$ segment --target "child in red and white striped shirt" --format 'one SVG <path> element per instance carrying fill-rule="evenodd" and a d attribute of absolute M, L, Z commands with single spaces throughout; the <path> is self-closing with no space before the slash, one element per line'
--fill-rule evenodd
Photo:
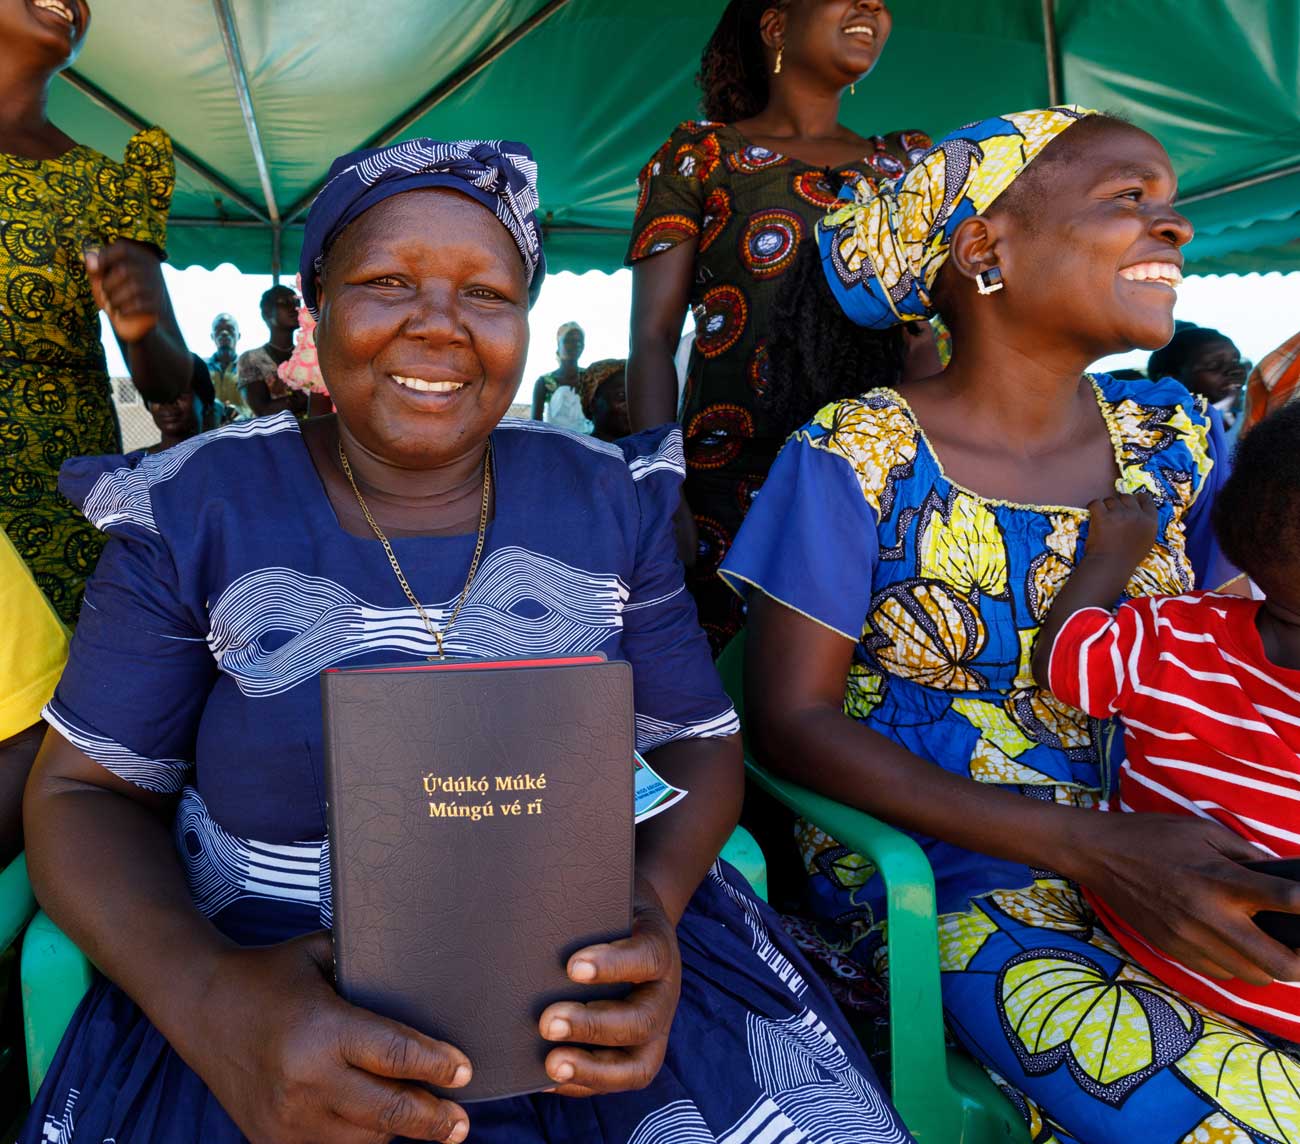
<path fill-rule="evenodd" d="M 1058 698 L 1100 719 L 1117 714 L 1123 725 L 1126 757 L 1107 805 L 1110 810 L 1197 815 L 1218 821 L 1260 848 L 1260 858 L 1300 856 L 1300 405 L 1292 405 L 1261 422 L 1243 442 L 1214 509 L 1214 526 L 1224 553 L 1266 593 L 1263 601 L 1211 592 L 1136 598 L 1110 610 L 1156 537 L 1157 507 L 1147 494 L 1117 494 L 1092 504 L 1086 551 L 1051 607 L 1038 636 L 1033 662 L 1035 678 Z M 1239 980 L 1217 981 L 1192 972 L 1150 946 L 1092 894 L 1086 894 L 1111 932 L 1143 966 L 1191 999 L 1252 1025 L 1300 1042 L 1300 983 L 1249 984 Z"/>

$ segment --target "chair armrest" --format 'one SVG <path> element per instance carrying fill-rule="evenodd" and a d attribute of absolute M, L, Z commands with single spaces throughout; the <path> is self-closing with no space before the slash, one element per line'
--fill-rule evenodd
<path fill-rule="evenodd" d="M 8 948 L 17 938 L 36 910 L 36 904 L 27 873 L 24 854 L 18 854 L 0 874 L 0 950 Z"/>
<path fill-rule="evenodd" d="M 54 1058 L 72 1016 L 92 981 L 93 969 L 87 958 L 44 912 L 39 912 L 29 927 L 23 943 L 20 972 L 30 1094 L 33 1100 Z"/>
<path fill-rule="evenodd" d="M 873 861 L 880 873 L 887 893 L 887 946 L 889 966 L 889 1024 L 892 1070 L 892 1093 L 895 1105 L 909 1126 L 919 1123 L 918 1111 L 927 1110 L 933 1116 L 939 1088 L 948 1089 L 945 1038 L 940 982 L 934 875 L 924 852 L 913 839 L 868 814 L 773 776 L 747 757 L 746 770 L 755 783 L 842 844 Z"/>

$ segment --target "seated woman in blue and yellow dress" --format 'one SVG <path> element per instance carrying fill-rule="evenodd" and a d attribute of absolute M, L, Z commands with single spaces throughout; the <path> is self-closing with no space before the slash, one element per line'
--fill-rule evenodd
<path fill-rule="evenodd" d="M 742 775 L 736 717 L 717 679 L 677 560 L 671 522 L 684 465 L 676 426 L 613 445 L 535 422 L 503 420 L 526 362 L 529 310 L 544 277 L 533 158 L 521 144 L 417 140 L 339 159 L 307 220 L 301 270 L 305 300 L 319 316 L 316 348 L 338 415 L 300 423 L 289 413 L 219 428 L 128 466 L 88 462 L 64 471 L 64 487 L 111 537 L 88 589 L 87 608 L 46 720 L 53 726 L 29 786 L 26 811 L 30 876 L 44 906 L 103 972 L 77 1011 L 20 1139 L 78 1144 L 235 1144 L 239 1140 L 344 1144 L 413 1138 L 498 1144 L 909 1140 L 842 1017 L 767 909 L 716 855 L 737 819 Z M 639 828 L 634 935 L 576 953 L 568 965 L 574 980 L 633 983 L 625 1001 L 552 1004 L 539 1018 L 555 1092 L 463 1107 L 423 1087 L 464 1085 L 477 1065 L 457 1049 L 341 1001 L 330 984 L 331 899 L 322 784 L 321 669 L 435 655 L 458 657 L 540 656 L 600 652 L 634 666 L 637 745 L 662 775 L 690 792 L 680 804 Z"/>
<path fill-rule="evenodd" d="M 877 330 L 941 313 L 952 333 L 952 362 L 934 377 L 847 397 L 824 388 L 835 363 L 804 361 L 805 423 L 783 449 L 722 570 L 749 598 L 747 697 L 756 750 L 775 771 L 911 831 L 928 853 L 937 883 L 944 1004 L 953 1036 L 999 1079 L 1026 1117 L 1035 1144 L 1256 1144 L 1300 1141 L 1300 1064 L 1294 1050 L 1190 1002 L 1143 971 L 1107 933 L 1077 889 L 1094 888 L 1133 930 L 1211 982 L 1225 978 L 1300 981 L 1300 956 L 1265 936 L 1251 921 L 1258 909 L 1300 910 L 1296 886 L 1239 865 L 1262 854 L 1207 818 L 1095 813 L 1123 749 L 1116 726 L 1091 720 L 1036 687 L 1029 663 L 1038 626 L 1085 546 L 1089 503 L 1114 491 L 1146 490 L 1159 500 L 1159 538 L 1128 584 L 1127 595 L 1174 595 L 1234 578 L 1210 532 L 1210 508 L 1227 471 L 1220 424 L 1203 402 L 1173 380 L 1127 383 L 1085 370 L 1105 354 L 1167 342 L 1190 224 L 1173 206 L 1177 181 L 1158 141 L 1136 127 L 1079 108 L 1056 108 L 991 118 L 950 135 L 882 195 L 842 207 L 820 229 L 826 284 L 819 302 Z M 868 862 L 806 824 L 800 834 L 820 942 L 849 974 L 884 969 L 884 888 Z"/>

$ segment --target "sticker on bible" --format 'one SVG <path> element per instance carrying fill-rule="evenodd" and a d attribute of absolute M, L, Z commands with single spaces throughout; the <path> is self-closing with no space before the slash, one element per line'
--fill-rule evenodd
<path fill-rule="evenodd" d="M 638 824 L 651 818 L 679 802 L 689 792 L 671 785 L 658 775 L 639 753 L 634 751 L 635 816 L 634 821 Z"/>

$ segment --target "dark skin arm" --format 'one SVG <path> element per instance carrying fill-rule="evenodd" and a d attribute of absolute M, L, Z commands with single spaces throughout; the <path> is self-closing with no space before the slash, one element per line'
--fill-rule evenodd
<path fill-rule="evenodd" d="M 677 413 L 677 378 L 674 360 L 689 299 L 692 278 L 695 270 L 696 241 L 688 241 L 634 264 L 629 358 L 627 368 L 627 396 L 633 433 L 674 421 Z"/>
<path fill-rule="evenodd" d="M 468 1119 L 459 1105 L 433 1097 L 420 1084 L 466 1084 L 470 1064 L 458 1050 L 343 1002 L 332 987 L 332 951 L 327 933 L 316 933 L 264 949 L 240 948 L 221 935 L 192 905 L 169 829 L 175 800 L 134 787 L 99 766 L 57 734 L 48 735 L 29 780 L 24 805 L 28 865 L 33 887 L 44 908 L 99 968 L 130 995 L 180 1055 L 200 1075 L 253 1144 L 376 1144 L 401 1134 L 421 1140 L 460 1141 L 468 1131 Z"/>
<path fill-rule="evenodd" d="M 49 736 L 28 785 L 25 807 L 29 868 L 35 890 L 47 911 L 101 970 L 126 990 L 253 1141 L 352 1144 L 403 1135 L 429 1140 L 463 1140 L 464 1110 L 417 1087 L 421 1083 L 454 1086 L 458 1068 L 471 1066 L 460 1051 L 346 1003 L 332 990 L 329 936 L 317 933 L 260 950 L 235 947 L 193 909 L 168 827 L 174 800 L 141 790 L 109 773 L 55 733 Z M 629 982 L 636 986 L 624 1001 L 553 1004 L 539 1019 L 543 1035 L 558 1041 L 576 1040 L 598 1048 L 559 1047 L 548 1056 L 548 1070 L 564 1095 L 582 1096 L 645 1087 L 661 1066 L 680 988 L 680 960 L 673 928 L 738 818 L 741 786 L 740 744 L 735 737 L 668 744 L 649 758 L 667 780 L 691 790 L 687 800 L 638 829 L 634 932 L 628 939 L 577 951 L 567 966 L 573 980 L 584 983 Z"/>
<path fill-rule="evenodd" d="M 163 280 L 159 255 L 152 246 L 122 238 L 107 246 L 86 250 L 85 261 L 95 302 L 109 317 L 134 384 L 144 399 L 157 402 L 171 401 L 181 392 L 190 375 L 191 361 Z"/>
<path fill-rule="evenodd" d="M 23 848 L 22 805 L 24 787 L 45 732 L 45 725 L 41 720 L 0 742 L 0 865 L 8 864 Z"/>
<path fill-rule="evenodd" d="M 1147 492 L 1135 494 L 1117 493 L 1087 505 L 1091 517 L 1085 553 L 1056 597 L 1038 633 L 1032 659 L 1033 676 L 1040 687 L 1049 690 L 1048 671 L 1052 647 L 1067 619 L 1076 612 L 1094 606 L 1110 611 L 1137 567 L 1154 545 L 1158 528 L 1158 515 L 1155 501 Z"/>
<path fill-rule="evenodd" d="M 539 377 L 535 383 L 532 397 L 531 420 L 543 420 L 546 393 L 545 388 L 545 378 Z"/>
<path fill-rule="evenodd" d="M 1300 979 L 1300 956 L 1264 935 L 1250 919 L 1265 908 L 1300 913 L 1300 884 L 1248 871 L 1238 863 L 1260 857 L 1254 847 L 1218 824 L 1195 818 L 1145 814 L 1102 814 L 1030 799 L 949 773 L 842 713 L 844 686 L 855 643 L 756 591 L 750 603 L 745 678 L 753 741 L 759 759 L 776 773 L 899 826 L 995 857 L 1056 871 L 1100 893 L 1119 916 L 1151 942 L 1192 969 L 1220 979 L 1235 977 L 1253 983 Z"/>
<path fill-rule="evenodd" d="M 674 356 L 679 342 L 695 269 L 696 241 L 688 241 L 634 264 L 630 348 L 626 377 L 627 402 L 632 433 L 676 421 L 678 389 Z M 679 557 L 686 568 L 694 566 L 697 550 L 696 528 L 685 499 L 674 518 Z"/>
<path fill-rule="evenodd" d="M 241 387 L 250 408 L 256 417 L 280 412 L 287 409 L 299 414 L 307 410 L 307 395 L 299 391 L 292 391 L 280 397 L 273 397 L 265 380 L 259 379 Z"/>
<path fill-rule="evenodd" d="M 579 951 L 568 962 L 570 978 L 584 983 L 633 982 L 638 985 L 623 1001 L 561 1002 L 548 1007 L 540 1019 L 541 1034 L 549 1040 L 572 1040 L 605 1047 L 595 1049 L 557 1048 L 547 1057 L 547 1069 L 562 1095 L 581 1096 L 646 1087 L 661 1068 L 680 991 L 681 963 L 674 929 L 695 891 L 738 820 L 743 786 L 742 754 L 738 737 L 697 739 L 667 744 L 647 756 L 647 761 L 665 780 L 690 792 L 684 800 L 637 828 L 636 882 L 633 935 L 629 939 Z M 581 968 L 585 962 L 597 968 L 595 973 Z"/>

